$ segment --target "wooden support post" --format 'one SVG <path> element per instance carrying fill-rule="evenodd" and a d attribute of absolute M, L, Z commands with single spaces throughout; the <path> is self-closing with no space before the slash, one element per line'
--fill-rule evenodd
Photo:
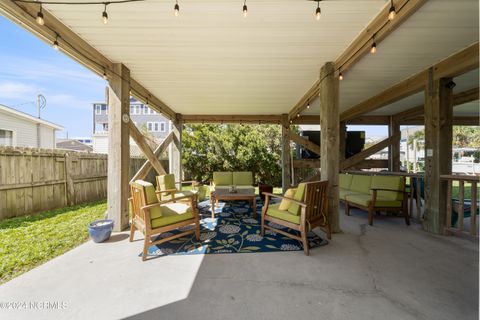
<path fill-rule="evenodd" d="M 451 174 L 452 162 L 452 129 L 453 107 L 453 81 L 449 78 L 436 79 L 434 73 L 434 69 L 430 68 L 428 74 L 428 81 L 425 90 L 425 199 L 426 203 L 425 210 L 424 229 L 432 233 L 443 234 L 446 223 L 446 212 L 447 202 L 452 200 L 447 198 L 447 182 L 440 179 L 440 175 L 444 175 Z"/>
<path fill-rule="evenodd" d="M 401 138 L 400 125 L 396 118 L 390 116 L 389 127 L 389 136 L 394 138 L 391 145 L 389 147 L 389 170 L 393 172 L 400 172 L 400 142 Z"/>
<path fill-rule="evenodd" d="M 182 137 L 181 139 L 183 129 L 183 125 L 182 118 L 180 114 L 176 114 L 176 119 L 171 121 L 171 130 L 173 133 L 173 143 L 170 144 L 169 153 L 169 173 L 175 175 L 176 181 L 183 181 L 182 168 L 182 162 L 181 164 L 182 156 Z"/>
<path fill-rule="evenodd" d="M 288 115 L 283 113 L 281 122 L 282 128 L 282 189 L 284 193 L 291 185 L 291 164 L 292 166 L 291 159 L 290 136 L 290 123 L 288 119 Z"/>
<path fill-rule="evenodd" d="M 108 117 L 109 137 L 108 156 L 108 181 L 107 202 L 108 218 L 114 220 L 114 231 L 121 231 L 128 227 L 129 219 L 129 207 L 128 203 L 129 193 L 129 172 L 130 168 L 129 127 L 130 97 L 129 93 L 130 89 L 129 83 L 130 73 L 129 69 L 119 62 L 113 65 L 114 72 L 109 78 L 109 97 L 108 102 L 109 108 Z"/>
<path fill-rule="evenodd" d="M 339 87 L 338 78 L 335 74 L 335 62 L 328 62 L 320 69 L 320 77 L 321 81 L 319 94 L 320 98 L 320 116 L 321 138 L 321 180 L 329 180 L 328 200 L 329 214 L 331 226 L 333 232 L 340 232 L 339 219 L 339 192 L 338 188 L 339 176 L 339 165 L 340 159 L 338 151 L 340 147 L 339 140 L 340 133 L 339 104 Z"/>
<path fill-rule="evenodd" d="M 340 135 L 339 148 L 339 157 L 340 161 L 341 161 L 345 160 L 346 144 L 347 131 L 346 122 L 341 120 L 339 130 Z"/>

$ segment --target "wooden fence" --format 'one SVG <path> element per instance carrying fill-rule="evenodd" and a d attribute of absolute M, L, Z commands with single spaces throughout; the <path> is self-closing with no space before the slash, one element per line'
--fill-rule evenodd
<path fill-rule="evenodd" d="M 26 148 L 0 147 L 0 220 L 17 216 L 21 216 L 46 210 L 63 207 L 106 198 L 107 192 L 107 155 L 58 150 Z M 130 164 L 130 176 L 134 175 L 146 160 L 142 158 L 132 158 Z"/>

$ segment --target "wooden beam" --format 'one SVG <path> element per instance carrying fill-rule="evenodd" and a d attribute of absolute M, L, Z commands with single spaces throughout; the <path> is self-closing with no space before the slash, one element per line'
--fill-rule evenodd
<path fill-rule="evenodd" d="M 472 89 L 462 92 L 455 94 L 453 98 L 453 107 L 457 106 L 473 101 L 479 100 L 479 88 L 477 87 Z M 424 104 L 414 107 L 396 114 L 393 116 L 401 121 L 408 119 L 415 118 L 423 114 L 424 110 Z"/>
<path fill-rule="evenodd" d="M 358 169 L 362 169 L 383 168 L 388 168 L 388 160 L 384 159 L 365 159 L 360 162 L 354 165 L 353 168 Z M 320 163 L 320 159 L 304 159 L 300 160 L 293 160 L 293 168 L 310 168 L 319 169 L 321 164 Z"/>
<path fill-rule="evenodd" d="M 394 136 L 395 138 L 392 143 L 389 147 L 389 170 L 392 172 L 400 172 L 400 143 L 401 137 L 400 124 L 396 118 L 391 116 L 389 126 L 389 136 Z"/>
<path fill-rule="evenodd" d="M 395 102 L 413 94 L 423 91 L 428 79 L 428 69 L 422 71 L 370 98 L 356 105 L 349 108 L 340 115 L 340 120 L 345 121 L 356 118 L 363 114 L 370 112 Z M 478 56 L 479 54 L 479 43 L 477 42 L 468 47 L 450 56 L 432 67 L 434 70 L 438 70 L 438 74 L 434 71 L 435 80 L 444 77 L 453 77 L 478 68 L 479 64 Z"/>
<path fill-rule="evenodd" d="M 346 125 L 388 125 L 389 121 L 389 116 L 381 116 L 383 115 L 377 116 L 378 115 L 369 116 L 365 115 L 346 121 Z M 320 124 L 320 115 L 302 115 L 293 119 L 292 120 L 292 124 Z"/>
<path fill-rule="evenodd" d="M 142 180 L 146 178 L 151 169 L 153 168 L 149 160 L 147 159 L 139 170 L 133 177 L 130 181 L 131 182 L 138 180 Z M 158 158 L 162 153 L 166 151 L 168 147 L 173 140 L 174 135 L 173 132 L 170 132 L 162 143 L 158 145 L 156 149 L 154 151 L 154 155 L 158 160 Z"/>
<path fill-rule="evenodd" d="M 452 124 L 455 126 L 479 126 L 480 124 L 480 120 L 479 116 L 456 116 L 458 117 L 453 117 Z M 424 119 L 423 114 L 422 116 L 410 119 L 405 120 L 399 123 L 402 125 L 424 125 Z"/>
<path fill-rule="evenodd" d="M 340 68 L 343 73 L 355 64 L 370 51 L 373 36 L 377 45 L 384 40 L 396 29 L 421 7 L 428 0 L 398 0 L 393 2 L 398 13 L 395 18 L 389 22 L 388 17 L 390 6 L 390 0 L 381 11 L 367 26 L 335 61 L 337 69 Z"/>
<path fill-rule="evenodd" d="M 322 79 L 320 86 L 320 94 L 321 138 L 321 180 L 328 180 L 328 209 L 332 232 L 340 232 L 339 217 L 339 151 L 339 138 L 340 134 L 339 107 L 339 79 L 334 75 L 335 67 L 334 62 L 328 62 L 320 69 L 320 79 Z"/>
<path fill-rule="evenodd" d="M 387 138 L 368 148 L 344 160 L 340 165 L 340 170 L 344 170 L 355 165 L 359 163 L 366 158 L 382 150 L 392 144 L 392 143 L 398 137 L 394 136 L 391 136 Z"/>
<path fill-rule="evenodd" d="M 397 12 L 396 18 L 390 22 L 388 19 L 390 4 L 389 2 L 381 11 L 339 56 L 335 62 L 336 69 L 341 68 L 342 72 L 349 69 L 365 55 L 369 52 L 373 35 L 377 44 L 381 42 L 423 5 L 428 0 L 395 0 L 395 5 Z M 306 108 L 308 101 L 313 101 L 319 94 L 320 79 L 315 82 L 299 101 L 294 106 L 289 113 L 289 120 L 293 120 Z"/>
<path fill-rule="evenodd" d="M 425 92 L 425 198 L 424 229 L 432 233 L 443 234 L 446 223 L 446 210 L 447 202 L 452 200 L 447 199 L 447 182 L 441 179 L 441 175 L 447 175 L 451 174 L 452 166 L 452 126 L 453 104 L 453 89 L 449 84 L 451 78 L 436 79 L 435 72 L 433 68 L 429 70 L 429 80 Z"/>
<path fill-rule="evenodd" d="M 296 116 L 301 113 L 307 106 L 309 101 L 313 101 L 319 94 L 319 88 L 320 80 L 319 78 L 297 103 L 291 110 L 288 115 L 289 120 L 292 120 L 298 117 Z"/>
<path fill-rule="evenodd" d="M 50 13 L 44 7 L 43 10 L 45 24 L 42 26 L 36 23 L 35 19 L 39 6 L 37 3 L 22 3 L 9 0 L 2 0 L 0 3 L 0 12 L 11 20 L 49 44 L 52 44 L 58 34 L 59 49 L 66 54 L 96 74 L 102 76 L 105 72 L 109 79 L 114 76 L 113 63 L 106 57 Z M 151 107 L 171 119 L 175 115 L 174 111 L 134 79 L 130 78 L 130 88 L 133 96 L 144 102 L 148 102 Z"/>
<path fill-rule="evenodd" d="M 282 188 L 284 193 L 290 186 L 292 182 L 291 169 L 291 159 L 290 136 L 290 125 L 287 114 L 283 114 L 281 119 L 282 131 Z"/>
<path fill-rule="evenodd" d="M 226 123 L 265 124 L 280 124 L 281 120 L 281 115 L 188 115 L 182 114 L 183 123 Z"/>
<path fill-rule="evenodd" d="M 182 139 L 183 125 L 182 116 L 178 113 L 175 119 L 171 121 L 171 132 L 173 132 L 174 137 L 173 142 L 170 146 L 169 153 L 169 173 L 175 175 L 177 181 L 183 181 L 182 158 Z M 181 184 L 178 189 L 181 190 Z"/>
<path fill-rule="evenodd" d="M 112 66 L 116 74 L 109 79 L 109 95 L 108 103 L 109 107 L 108 118 L 108 170 L 107 181 L 108 185 L 107 196 L 107 210 L 109 219 L 114 220 L 114 231 L 121 231 L 128 227 L 129 219 L 129 207 L 128 203 L 129 191 L 130 159 L 129 136 L 129 115 L 130 111 L 129 80 L 130 71 L 124 65 L 119 63 Z"/>
<path fill-rule="evenodd" d="M 289 132 L 289 139 L 305 148 L 310 151 L 314 152 L 315 154 L 320 155 L 321 151 L 320 150 L 320 146 L 312 142 L 301 136 L 300 136 L 293 132 Z"/>
<path fill-rule="evenodd" d="M 157 157 L 151 149 L 146 140 L 143 134 L 141 133 L 133 122 L 134 121 L 129 121 L 130 135 L 134 140 L 143 153 L 146 157 L 150 163 L 159 175 L 167 174 Z"/>

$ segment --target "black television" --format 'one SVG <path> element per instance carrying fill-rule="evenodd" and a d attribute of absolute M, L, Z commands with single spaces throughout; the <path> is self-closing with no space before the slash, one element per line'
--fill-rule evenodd
<path fill-rule="evenodd" d="M 364 147 L 365 143 L 365 131 L 347 131 L 346 135 L 345 148 L 345 158 L 348 158 L 362 151 Z M 312 151 L 308 150 L 297 144 L 296 148 L 297 152 L 297 159 L 319 159 L 321 156 Z M 314 131 L 306 130 L 300 132 L 300 136 L 304 137 L 308 140 L 320 146 L 320 131 Z"/>

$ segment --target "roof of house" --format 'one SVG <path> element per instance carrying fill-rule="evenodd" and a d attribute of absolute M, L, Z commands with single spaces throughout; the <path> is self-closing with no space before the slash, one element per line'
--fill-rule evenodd
<path fill-rule="evenodd" d="M 38 123 L 49 127 L 56 130 L 62 130 L 65 128 L 64 127 L 48 121 L 33 116 L 4 105 L 0 104 L 0 112 L 8 113 L 9 114 L 18 118 L 19 118 L 30 121 L 34 123 Z"/>
<path fill-rule="evenodd" d="M 78 151 L 93 151 L 93 148 L 77 140 L 71 139 L 57 139 L 56 146 L 59 149 L 66 149 Z"/>

